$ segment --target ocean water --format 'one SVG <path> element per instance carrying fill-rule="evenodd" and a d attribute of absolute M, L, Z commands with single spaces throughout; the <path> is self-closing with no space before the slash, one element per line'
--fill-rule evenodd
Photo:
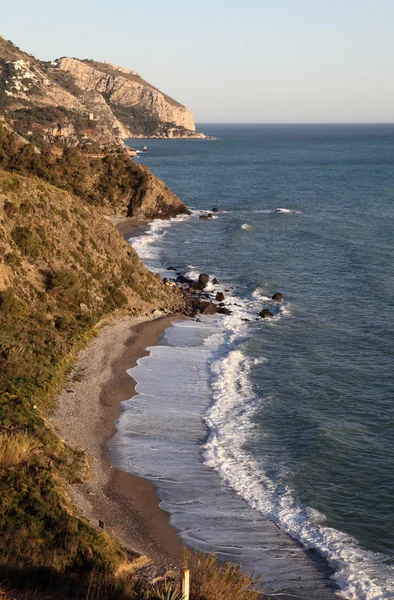
<path fill-rule="evenodd" d="M 145 235 L 131 242 L 149 268 L 170 277 L 169 265 L 190 276 L 203 272 L 217 277 L 221 285 L 208 288 L 223 291 L 232 314 L 178 322 L 167 330 L 161 343 L 129 373 L 137 382 L 137 397 L 124 403 L 112 447 L 113 460 L 121 467 L 154 481 L 161 501 L 183 541 L 193 547 L 239 561 L 245 568 L 261 574 L 263 587 L 268 592 L 288 592 L 306 600 L 342 597 L 351 600 L 394 599 L 394 393 L 393 370 L 394 334 L 394 125 L 306 126 L 207 125 L 201 127 L 214 140 L 132 140 L 134 147 L 149 146 L 149 153 L 140 157 L 193 211 L 192 216 L 152 224 Z M 264 306 L 276 313 L 272 320 L 255 320 Z M 221 210 L 214 219 L 202 220 L 199 215 L 215 206 Z M 281 306 L 269 299 L 278 290 L 286 298 Z"/>

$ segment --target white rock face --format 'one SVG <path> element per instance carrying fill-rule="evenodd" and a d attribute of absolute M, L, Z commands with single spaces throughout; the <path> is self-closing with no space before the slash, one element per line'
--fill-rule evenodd
<path fill-rule="evenodd" d="M 137 106 L 156 116 L 165 123 L 174 123 L 177 127 L 182 127 L 194 133 L 195 127 L 193 116 L 188 109 L 146 82 L 135 72 L 106 63 L 88 63 L 71 58 L 61 58 L 57 64 L 60 69 L 66 71 L 72 75 L 77 85 L 84 91 L 97 92 L 107 95 L 109 103 L 125 108 Z"/>

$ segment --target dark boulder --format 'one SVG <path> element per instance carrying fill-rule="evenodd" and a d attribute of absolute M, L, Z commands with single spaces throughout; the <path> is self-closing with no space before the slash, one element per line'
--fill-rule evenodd
<path fill-rule="evenodd" d="M 283 298 L 284 300 L 282 293 L 278 292 L 277 292 L 272 296 L 272 300 L 274 300 L 278 302 L 283 302 Z"/>
<path fill-rule="evenodd" d="M 191 285 L 194 283 L 193 280 L 182 275 L 178 275 L 176 279 L 177 284 L 178 283 Z"/>
<path fill-rule="evenodd" d="M 170 266 L 166 269 L 169 271 L 176 271 L 178 270 L 174 267 Z"/>
<path fill-rule="evenodd" d="M 241 318 L 242 321 L 246 322 L 250 322 L 250 319 L 246 318 Z"/>
<path fill-rule="evenodd" d="M 210 302 L 204 303 L 206 302 L 202 303 L 201 304 L 200 312 L 203 314 L 207 315 L 211 315 L 216 314 L 216 313 L 218 310 L 216 305 Z"/>
<path fill-rule="evenodd" d="M 221 302 L 223 302 L 225 298 L 224 294 L 222 294 L 224 293 L 219 291 L 219 292 L 216 293 L 216 301 Z"/>
<path fill-rule="evenodd" d="M 220 284 L 219 283 L 216 277 L 215 276 L 212 280 L 212 284 L 216 285 Z"/>
<path fill-rule="evenodd" d="M 199 216 L 199 219 L 212 219 L 213 215 L 210 213 L 206 214 L 204 214 Z"/>
<path fill-rule="evenodd" d="M 190 291 L 196 292 L 200 292 L 204 290 L 204 285 L 203 287 L 200 283 L 192 281 L 190 284 Z"/>
<path fill-rule="evenodd" d="M 232 313 L 232 311 L 227 308 L 223 307 L 219 307 L 217 310 L 217 313 L 225 315 L 231 315 Z"/>
<path fill-rule="evenodd" d="M 205 288 L 209 281 L 209 275 L 204 273 L 199 275 L 198 284 L 204 288 Z"/>
<path fill-rule="evenodd" d="M 213 213 L 217 213 L 221 211 L 217 208 L 215 207 L 213 207 L 211 212 Z"/>
<path fill-rule="evenodd" d="M 260 313 L 259 314 L 260 317 L 265 318 L 270 318 L 274 317 L 274 313 L 273 313 L 267 309 L 262 309 Z"/>

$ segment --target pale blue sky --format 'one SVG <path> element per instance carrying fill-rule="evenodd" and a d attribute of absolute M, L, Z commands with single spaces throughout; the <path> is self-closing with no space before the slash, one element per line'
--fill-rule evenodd
<path fill-rule="evenodd" d="M 146 79 L 190 108 L 198 122 L 394 122 L 394 0 L 171 0 L 18 0 L 1 7 L 0 34 L 43 60 L 66 56 L 105 60 L 136 70 Z"/>

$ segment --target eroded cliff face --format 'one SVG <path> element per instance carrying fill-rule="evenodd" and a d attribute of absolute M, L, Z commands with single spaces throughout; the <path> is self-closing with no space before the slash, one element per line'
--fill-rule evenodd
<path fill-rule="evenodd" d="M 110 64 L 91 61 L 82 61 L 71 58 L 63 58 L 56 62 L 60 69 L 72 75 L 77 86 L 84 91 L 95 92 L 106 97 L 108 104 L 125 108 L 138 107 L 157 117 L 161 122 L 184 128 L 192 132 L 196 131 L 193 117 L 188 109 L 153 86 L 145 81 L 134 71 L 129 70 Z"/>
<path fill-rule="evenodd" d="M 102 146 L 110 144 L 122 144 L 124 139 L 132 137 L 183 137 L 204 138 L 203 134 L 196 133 L 193 116 L 188 109 L 144 80 L 134 71 L 110 64 L 72 58 L 62 58 L 52 62 L 39 61 L 0 36 L 0 113 L 17 133 L 39 145 L 42 140 L 72 144 L 96 143 Z"/>

